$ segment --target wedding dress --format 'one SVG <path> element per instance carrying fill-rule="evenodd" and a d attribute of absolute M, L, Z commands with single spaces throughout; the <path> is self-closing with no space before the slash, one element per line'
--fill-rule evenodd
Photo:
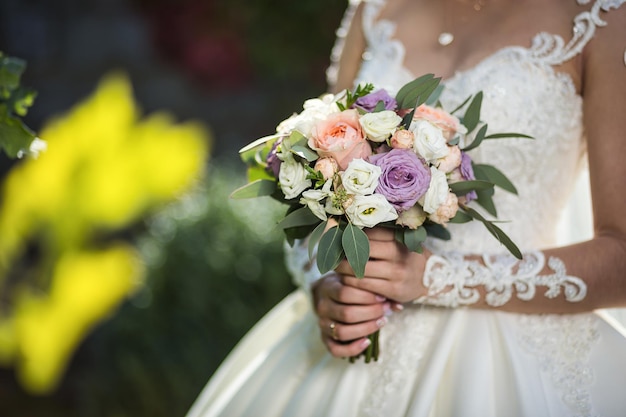
<path fill-rule="evenodd" d="M 603 312 L 572 315 L 524 315 L 491 310 L 408 305 L 403 312 L 393 314 L 381 333 L 381 358 L 377 363 L 353 363 L 330 356 L 321 342 L 316 319 L 305 291 L 299 290 L 287 297 L 253 328 L 218 369 L 190 411 L 187 417 L 242 416 L 354 417 L 435 416 L 626 416 L 626 331 Z M 518 188 L 519 196 L 498 191 L 495 198 L 500 218 L 512 221 L 501 226 L 525 253 L 562 244 L 557 225 L 580 174 L 584 169 L 585 142 L 582 124 L 582 101 L 568 75 L 554 71 L 553 67 L 576 56 L 602 24 L 600 8 L 618 7 L 625 1 L 598 1 L 577 16 L 571 42 L 549 33 L 537 34 L 530 47 L 513 46 L 501 49 L 474 66 L 446 80 L 441 102 L 449 110 L 480 89 L 484 92 L 482 118 L 489 121 L 490 132 L 509 131 L 524 132 L 534 136 L 535 140 L 486 141 L 471 156 L 477 161 L 487 161 L 505 171 Z M 415 77 L 403 65 L 405 48 L 394 36 L 394 23 L 376 18 L 384 1 L 368 1 L 363 12 L 363 27 L 368 45 L 357 81 L 369 81 L 392 92 Z M 473 253 L 500 253 L 505 249 L 477 222 L 450 226 L 452 241 L 428 241 L 433 252 L 463 253 L 469 247 Z M 295 247 L 286 257 L 297 282 L 303 285 L 318 272 L 307 268 L 309 261 L 306 249 Z M 534 289 L 536 283 L 531 280 L 525 284 Z"/>

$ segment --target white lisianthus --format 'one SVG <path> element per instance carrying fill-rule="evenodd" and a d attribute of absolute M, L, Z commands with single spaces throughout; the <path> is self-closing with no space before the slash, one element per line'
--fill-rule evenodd
<path fill-rule="evenodd" d="M 328 207 L 328 203 L 334 195 L 331 190 L 332 180 L 328 180 L 321 189 L 313 189 L 304 191 L 300 200 L 300 204 L 308 206 L 315 216 L 324 221 L 327 220 L 326 207 L 321 202 L 323 199 L 328 198 L 326 205 Z M 330 214 L 342 214 L 341 212 L 337 213 L 335 208 Z"/>
<path fill-rule="evenodd" d="M 345 211 L 348 218 L 356 227 L 373 227 L 381 223 L 388 221 L 395 220 L 398 216 L 397 212 L 386 199 L 382 194 L 374 194 L 365 196 L 361 195 L 356 195 L 350 205 L 346 207 Z"/>
<path fill-rule="evenodd" d="M 312 187 L 312 181 L 307 178 L 308 173 L 303 165 L 297 161 L 292 157 L 285 157 L 280 167 L 279 176 L 279 184 L 287 200 L 295 198 L 308 188 Z"/>
<path fill-rule="evenodd" d="M 382 172 L 380 167 L 367 162 L 362 159 L 354 159 L 349 164 L 345 171 L 340 174 L 341 176 L 343 186 L 348 193 L 348 194 L 363 195 L 373 194 L 378 184 L 378 179 Z"/>
<path fill-rule="evenodd" d="M 420 202 L 425 212 L 430 214 L 436 212 L 439 207 L 446 202 L 449 192 L 449 187 L 445 173 L 432 166 L 431 168 L 431 181 L 428 189 L 424 196 Z"/>
<path fill-rule="evenodd" d="M 459 208 L 458 201 L 458 197 L 453 193 L 449 192 L 445 202 L 433 213 L 429 215 L 429 219 L 434 222 L 443 225 L 447 224 L 456 214 Z"/>
<path fill-rule="evenodd" d="M 359 122 L 367 136 L 371 141 L 380 143 L 386 141 L 395 131 L 403 119 L 393 111 L 387 110 L 378 112 L 366 113 L 360 117 Z"/>
<path fill-rule="evenodd" d="M 319 98 L 311 99 L 305 101 L 303 107 L 303 111 L 298 114 L 293 115 L 279 124 L 277 128 L 277 133 L 284 134 L 288 134 L 295 130 L 299 131 L 306 137 L 310 136 L 314 125 L 318 122 L 325 119 L 331 114 L 340 112 L 337 102 L 337 97 L 332 94 L 326 94 Z"/>
<path fill-rule="evenodd" d="M 416 153 L 430 163 L 434 162 L 438 159 L 443 158 L 450 152 L 445 138 L 441 130 L 431 123 L 425 120 L 416 120 L 410 125 L 410 129 L 415 135 L 413 147 Z"/>

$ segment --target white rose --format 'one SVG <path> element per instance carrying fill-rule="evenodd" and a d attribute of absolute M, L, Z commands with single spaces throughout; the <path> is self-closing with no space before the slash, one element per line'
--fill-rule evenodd
<path fill-rule="evenodd" d="M 305 100 L 303 107 L 303 111 L 298 114 L 293 115 L 279 124 L 276 131 L 281 134 L 288 134 L 295 130 L 299 131 L 306 137 L 310 136 L 313 126 L 318 122 L 325 119 L 331 114 L 341 112 L 336 102 L 336 97 L 332 94 L 327 94 L 319 98 Z"/>
<path fill-rule="evenodd" d="M 354 159 L 349 164 L 345 171 L 341 173 L 342 183 L 348 194 L 363 195 L 373 194 L 378 184 L 378 179 L 381 175 L 381 171 L 380 167 L 369 163 L 361 159 Z"/>
<path fill-rule="evenodd" d="M 387 110 L 373 113 L 367 113 L 360 117 L 359 121 L 365 133 L 370 140 L 378 143 L 386 141 L 393 133 L 397 128 L 403 119 L 393 111 Z"/>
<path fill-rule="evenodd" d="M 279 177 L 279 184 L 287 200 L 292 199 L 300 195 L 303 191 L 312 186 L 312 181 L 307 178 L 308 173 L 303 165 L 291 157 L 287 157 L 280 166 Z"/>
<path fill-rule="evenodd" d="M 447 182 L 445 173 L 432 166 L 431 168 L 431 181 L 428 189 L 424 196 L 420 202 L 422 205 L 425 212 L 430 214 L 436 212 L 439 207 L 446 202 L 449 192 L 449 186 Z"/>
<path fill-rule="evenodd" d="M 345 210 L 347 216 L 354 226 L 363 227 L 373 227 L 381 223 L 388 221 L 395 220 L 398 216 L 397 212 L 386 199 L 382 194 L 374 194 L 365 196 L 359 195 L 355 196 L 352 203 Z"/>
<path fill-rule="evenodd" d="M 441 130 L 430 122 L 423 120 L 415 120 L 410 126 L 410 130 L 414 133 L 415 137 L 413 147 L 416 153 L 425 159 L 427 162 L 432 163 L 438 159 L 445 157 L 449 152 L 448 146 L 445 138 Z"/>

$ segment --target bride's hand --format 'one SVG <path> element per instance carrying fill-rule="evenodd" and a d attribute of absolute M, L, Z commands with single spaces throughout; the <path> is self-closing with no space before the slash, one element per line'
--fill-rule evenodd
<path fill-rule="evenodd" d="M 370 243 L 370 259 L 366 265 L 364 278 L 356 278 L 352 269 L 346 260 L 342 261 L 336 271 L 342 275 L 342 283 L 348 286 L 381 295 L 388 299 L 400 303 L 404 303 L 415 300 L 426 293 L 422 280 L 427 259 L 430 255 L 429 251 L 425 249 L 423 255 L 411 251 L 395 240 L 394 231 L 386 228 L 379 227 L 366 230 Z"/>
<path fill-rule="evenodd" d="M 368 336 L 376 331 L 386 324 L 387 320 L 386 316 L 392 309 L 391 303 L 384 298 L 371 292 L 344 285 L 341 281 L 341 277 L 337 274 L 331 274 L 317 281 L 313 288 L 313 297 L 315 310 L 318 317 L 322 340 L 331 354 L 336 357 L 346 357 L 355 356 L 362 352 L 369 344 Z"/>

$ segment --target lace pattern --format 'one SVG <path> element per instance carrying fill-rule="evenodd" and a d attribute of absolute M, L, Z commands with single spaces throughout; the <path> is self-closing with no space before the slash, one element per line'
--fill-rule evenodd
<path fill-rule="evenodd" d="M 594 314 L 564 316 L 554 315 L 541 316 L 535 315 L 519 315 L 518 322 L 520 331 L 519 340 L 524 350 L 538 359 L 544 373 L 548 376 L 563 402 L 571 410 L 573 417 L 596 417 L 589 389 L 595 380 L 593 370 L 588 364 L 590 355 L 593 347 L 599 341 L 598 320 Z"/>
<path fill-rule="evenodd" d="M 509 254 L 482 257 L 484 265 L 477 261 L 465 260 L 462 254 L 454 253 L 443 255 L 432 255 L 427 262 L 423 282 L 429 293 L 419 298 L 415 302 L 447 307 L 465 306 L 477 303 L 480 299 L 480 292 L 478 287 L 483 286 L 486 292 L 485 300 L 488 305 L 498 307 L 508 303 L 514 294 L 518 299 L 528 301 L 535 297 L 538 285 L 547 287 L 545 297 L 552 299 L 560 295 L 562 290 L 567 302 L 579 302 L 586 296 L 587 288 L 585 283 L 579 278 L 567 275 L 565 266 L 561 260 L 556 257 L 549 257 L 548 266 L 555 273 L 548 275 L 539 275 L 546 265 L 544 253 L 537 251 L 525 255 L 523 260 L 518 262 L 516 258 Z"/>

